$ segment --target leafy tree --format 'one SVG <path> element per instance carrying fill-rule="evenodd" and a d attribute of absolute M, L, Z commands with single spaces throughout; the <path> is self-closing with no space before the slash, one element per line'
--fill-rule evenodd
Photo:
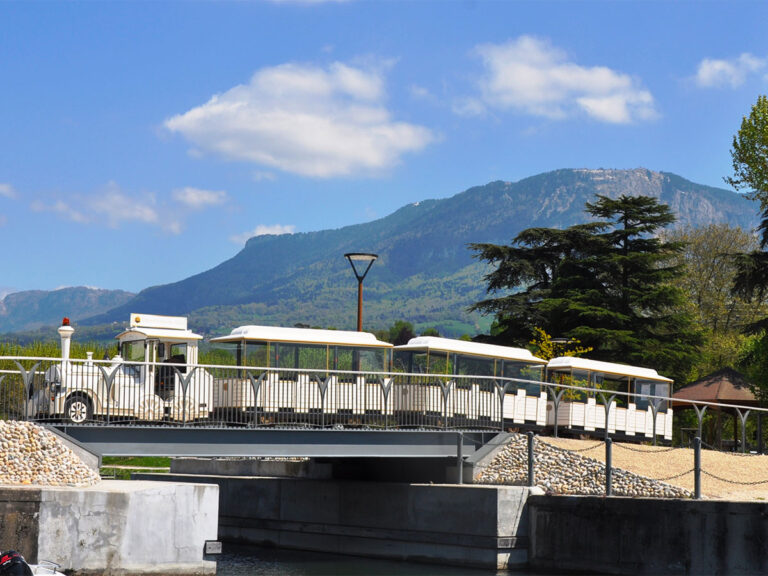
<path fill-rule="evenodd" d="M 762 218 L 759 230 L 761 236 L 759 249 L 737 254 L 735 260 L 737 271 L 733 285 L 734 293 L 744 298 L 756 298 L 762 301 L 768 288 L 768 198 L 768 97 L 761 95 L 751 110 L 749 116 L 743 118 L 740 129 L 733 138 L 731 153 L 734 173 L 733 177 L 726 177 L 725 181 L 738 190 L 745 189 L 749 191 L 749 197 L 760 202 Z M 747 350 L 742 367 L 755 385 L 754 392 L 764 405 L 768 400 L 768 347 L 768 316 L 747 326 L 747 330 L 755 335 L 747 343 Z"/>
<path fill-rule="evenodd" d="M 400 345 L 407 344 L 410 339 L 416 336 L 412 323 L 398 319 L 390 328 L 388 341 L 396 346 Z"/>
<path fill-rule="evenodd" d="M 683 273 L 673 282 L 688 295 L 698 322 L 712 333 L 731 332 L 741 330 L 768 312 L 765 302 L 755 302 L 732 292 L 732 286 L 738 270 L 733 256 L 737 253 L 750 252 L 758 248 L 754 236 L 740 228 L 722 224 L 712 224 L 699 228 L 686 227 L 677 228 L 662 235 L 665 241 L 681 244 L 685 247 L 678 257 L 678 264 L 683 266 Z"/>
<path fill-rule="evenodd" d="M 529 343 L 532 353 L 536 356 L 544 360 L 550 360 L 557 357 L 566 356 L 581 356 L 592 351 L 592 348 L 580 347 L 580 341 L 573 339 L 562 342 L 557 341 L 549 334 L 544 330 L 538 327 L 534 327 L 535 336 Z"/>
<path fill-rule="evenodd" d="M 703 329 L 704 340 L 695 365 L 695 378 L 703 377 L 721 368 L 737 366 L 750 339 L 742 331 L 768 313 L 765 300 L 748 299 L 732 292 L 732 286 L 738 270 L 733 254 L 752 251 L 758 246 L 755 237 L 740 228 L 722 224 L 711 224 L 700 228 L 679 228 L 663 234 L 664 240 L 684 244 L 684 250 L 680 253 L 678 263 L 683 265 L 684 273 L 673 282 L 689 296 L 689 310 Z"/>
<path fill-rule="evenodd" d="M 738 190 L 747 189 L 751 198 L 759 201 L 764 212 L 768 207 L 768 97 L 761 95 L 753 106 L 749 116 L 742 119 L 741 127 L 733 139 L 731 154 L 734 173 L 733 177 L 726 177 L 725 181 Z"/>
<path fill-rule="evenodd" d="M 440 333 L 437 328 L 433 327 L 430 327 L 423 330 L 420 335 L 423 336 L 427 336 L 440 337 Z"/>
<path fill-rule="evenodd" d="M 702 337 L 684 306 L 685 296 L 681 289 L 671 283 L 683 272 L 676 259 L 683 246 L 677 242 L 665 242 L 656 234 L 675 219 L 669 208 L 650 197 L 624 195 L 615 200 L 598 194 L 596 201 L 586 205 L 586 211 L 601 220 L 564 229 L 529 229 L 520 233 L 510 246 L 472 244 L 477 257 L 497 267 L 486 277 L 489 292 L 510 291 L 505 295 L 478 302 L 472 309 L 495 314 L 496 320 L 491 336 L 493 341 L 518 345 L 533 340 L 536 326 L 555 336 L 579 340 L 585 347 L 594 349 L 592 356 L 598 359 L 652 366 L 680 381 L 686 381 Z"/>

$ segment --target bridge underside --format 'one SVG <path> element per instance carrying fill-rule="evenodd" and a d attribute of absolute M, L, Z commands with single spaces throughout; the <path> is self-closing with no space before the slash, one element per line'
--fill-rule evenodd
<path fill-rule="evenodd" d="M 67 425 L 63 424 L 53 426 L 90 450 L 104 456 L 234 457 L 297 457 L 320 458 L 453 458 L 470 456 L 497 433 L 492 432 L 413 430 L 304 429 L 192 428 L 153 426 L 144 427 Z"/>

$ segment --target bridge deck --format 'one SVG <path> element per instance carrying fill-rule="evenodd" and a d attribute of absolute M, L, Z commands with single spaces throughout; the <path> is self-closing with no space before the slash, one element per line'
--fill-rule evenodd
<path fill-rule="evenodd" d="M 417 430 L 293 429 L 279 428 L 194 428 L 153 426 L 137 427 L 99 425 L 95 426 L 59 424 L 56 429 L 74 439 L 86 448 L 105 456 L 288 457 L 345 458 L 456 458 L 459 453 L 468 457 L 497 433 L 491 432 Z"/>

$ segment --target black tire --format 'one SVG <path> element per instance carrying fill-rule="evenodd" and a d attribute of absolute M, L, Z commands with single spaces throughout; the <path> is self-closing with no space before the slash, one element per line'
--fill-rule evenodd
<path fill-rule="evenodd" d="M 75 424 L 81 424 L 92 419 L 93 417 L 93 408 L 91 400 L 86 395 L 73 395 L 68 398 L 65 404 L 64 415 L 65 421 Z"/>

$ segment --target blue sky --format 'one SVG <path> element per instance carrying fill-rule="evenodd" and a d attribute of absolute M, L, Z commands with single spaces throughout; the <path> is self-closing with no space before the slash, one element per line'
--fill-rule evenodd
<path fill-rule="evenodd" d="M 131 290 L 179 280 L 207 269 L 236 254 L 250 235 L 332 229 L 383 217 L 409 202 L 446 197 L 493 180 L 513 181 L 556 168 L 645 168 L 674 172 L 698 183 L 726 187 L 721 178 L 731 173 L 729 146 L 742 117 L 768 88 L 768 5 L 761 2 L 373 2 L 163 2 L 84 3 L 0 2 L 0 239 L 3 261 L 0 292 L 80 285 Z"/>

